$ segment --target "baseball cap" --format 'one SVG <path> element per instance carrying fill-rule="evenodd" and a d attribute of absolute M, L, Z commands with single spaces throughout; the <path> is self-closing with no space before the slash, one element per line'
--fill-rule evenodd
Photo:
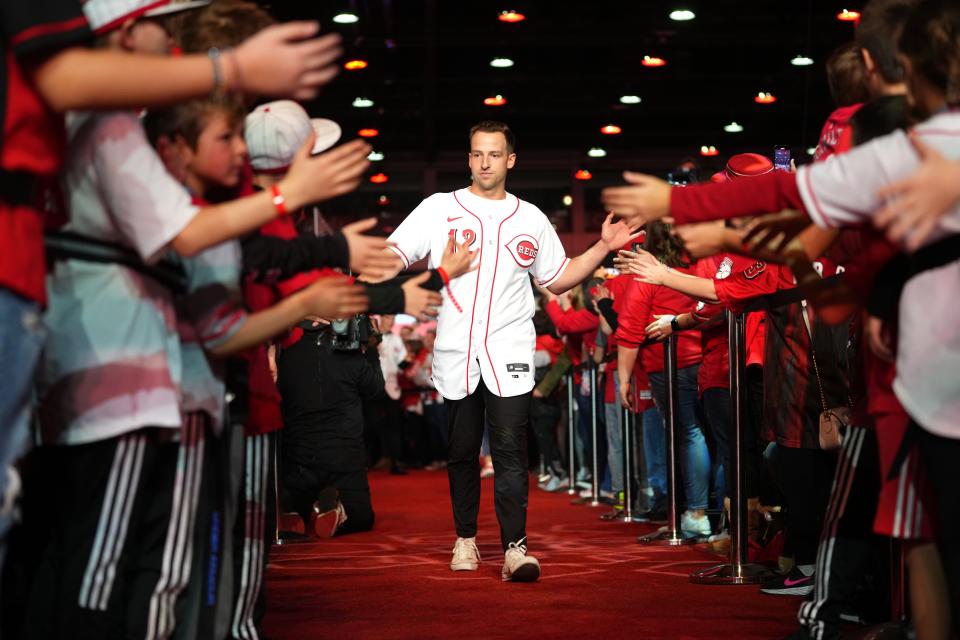
<path fill-rule="evenodd" d="M 746 177 L 753 177 L 771 172 L 774 168 L 773 162 L 768 158 L 760 154 L 752 153 L 743 153 L 729 157 L 725 170 L 729 179 L 736 179 Z"/>
<path fill-rule="evenodd" d="M 210 0 L 86 0 L 83 4 L 82 8 L 91 30 L 98 35 L 104 34 L 123 24 L 127 20 L 138 18 L 142 16 L 157 17 L 204 6 L 209 4 Z"/>
<path fill-rule="evenodd" d="M 291 100 L 278 100 L 258 106 L 245 119 L 245 139 L 252 167 L 258 172 L 281 172 L 287 169 L 296 153 L 309 137 L 312 131 L 316 133 L 316 139 L 311 153 L 318 153 L 330 148 L 339 140 L 341 133 L 339 125 L 332 120 L 317 118 L 312 120 L 302 106 Z"/>

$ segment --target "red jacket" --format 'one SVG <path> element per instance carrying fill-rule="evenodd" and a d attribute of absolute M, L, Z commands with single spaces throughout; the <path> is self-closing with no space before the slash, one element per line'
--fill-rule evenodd
<path fill-rule="evenodd" d="M 672 314 L 677 315 L 687 312 L 695 305 L 695 301 L 690 297 L 666 287 L 631 280 L 627 290 L 627 302 L 618 317 L 619 326 L 616 335 L 619 344 L 633 348 L 641 348 L 642 368 L 648 373 L 660 372 L 664 370 L 664 348 L 661 342 L 645 343 L 646 338 L 645 329 L 654 319 L 654 315 Z M 679 332 L 677 343 L 677 368 L 685 368 L 700 363 L 702 359 L 700 340 L 700 331 Z M 676 269 L 683 273 L 693 274 L 694 268 Z"/>
<path fill-rule="evenodd" d="M 574 366 L 574 376 L 576 385 L 580 383 L 582 372 L 579 367 L 583 360 L 583 346 L 586 345 L 588 353 L 592 353 L 599 328 L 599 320 L 598 316 L 585 309 L 564 311 L 558 302 L 550 300 L 545 307 L 546 312 L 560 335 L 566 337 L 568 353 Z"/>

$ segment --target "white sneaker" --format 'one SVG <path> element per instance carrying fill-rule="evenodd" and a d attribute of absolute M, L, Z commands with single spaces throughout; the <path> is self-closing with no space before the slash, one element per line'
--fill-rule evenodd
<path fill-rule="evenodd" d="M 450 565 L 451 571 L 473 571 L 477 570 L 481 558 L 475 541 L 475 537 L 467 538 L 458 537 L 453 550 L 453 556 Z"/>
<path fill-rule="evenodd" d="M 690 511 L 686 511 L 682 514 L 681 521 L 681 529 L 684 534 L 695 537 L 706 537 L 711 535 L 712 531 L 709 519 L 706 515 L 695 517 Z"/>
<path fill-rule="evenodd" d="M 527 555 L 527 549 L 524 543 L 525 538 L 518 542 L 512 542 L 508 545 L 501 574 L 502 581 L 527 582 L 535 582 L 540 577 L 540 565 L 536 558 Z"/>

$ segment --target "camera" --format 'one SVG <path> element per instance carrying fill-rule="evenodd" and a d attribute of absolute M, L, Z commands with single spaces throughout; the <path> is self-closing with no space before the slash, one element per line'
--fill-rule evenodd
<path fill-rule="evenodd" d="M 373 329 L 369 316 L 365 314 L 360 314 L 347 318 L 335 319 L 330 322 L 327 334 L 331 348 L 336 351 L 360 351 L 368 345 L 371 337 L 380 339 L 380 334 Z"/>

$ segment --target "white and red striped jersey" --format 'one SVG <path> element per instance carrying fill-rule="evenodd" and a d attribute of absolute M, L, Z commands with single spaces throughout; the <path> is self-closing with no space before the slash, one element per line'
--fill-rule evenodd
<path fill-rule="evenodd" d="M 508 193 L 504 200 L 489 200 L 462 189 L 454 192 L 434 194 L 423 201 L 390 236 L 389 242 L 406 267 L 427 256 L 431 268 L 439 266 L 448 239 L 453 236 L 458 243 L 469 242 L 471 250 L 477 250 L 476 270 L 451 281 L 439 312 L 433 368 L 433 382 L 444 397 L 456 401 L 475 391 L 481 378 L 490 391 L 503 398 L 530 392 L 534 386 L 533 365 L 535 332 L 532 320 L 535 306 L 530 276 L 546 287 L 561 276 L 569 261 L 553 225 L 539 208 Z"/>

